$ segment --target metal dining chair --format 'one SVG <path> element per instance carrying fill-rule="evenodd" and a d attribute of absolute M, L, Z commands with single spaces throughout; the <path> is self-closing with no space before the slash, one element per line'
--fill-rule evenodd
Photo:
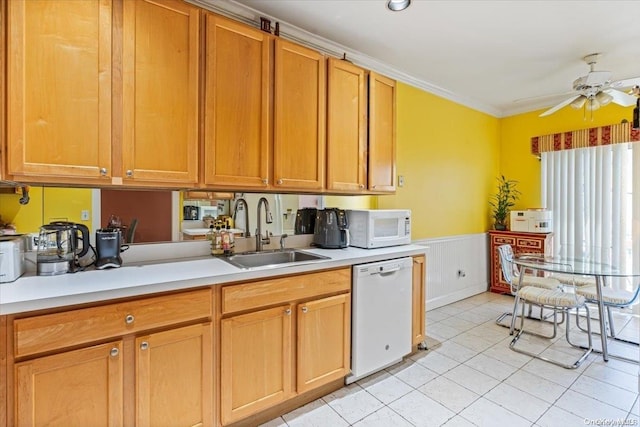
<path fill-rule="evenodd" d="M 593 350 L 590 320 L 587 320 L 587 328 L 588 346 L 584 347 L 571 342 L 569 332 L 570 328 L 569 319 L 571 310 L 575 310 L 577 317 L 579 308 L 587 311 L 587 319 L 589 319 L 589 310 L 584 297 L 575 293 L 575 284 L 572 283 L 557 289 L 547 289 L 528 286 L 519 287 L 516 292 L 516 311 L 518 304 L 522 304 L 522 312 L 520 326 L 518 332 L 510 342 L 509 347 L 514 351 L 545 361 L 549 362 L 567 369 L 574 369 L 580 366 Z M 581 351 L 579 358 L 571 363 L 555 360 L 537 353 L 517 347 L 517 343 L 523 334 L 527 334 L 549 339 L 554 339 L 557 335 L 558 326 L 557 317 L 558 312 L 563 313 L 563 318 L 567 343 Z M 526 303 L 533 304 L 553 310 L 553 333 L 549 335 L 525 330 L 525 319 L 524 312 Z M 565 264 L 561 264 L 562 269 L 570 272 L 572 266 Z"/>
<path fill-rule="evenodd" d="M 496 324 L 500 326 L 510 328 L 510 334 L 514 333 L 515 324 L 517 301 L 516 291 L 520 281 L 522 286 L 529 286 L 546 289 L 557 289 L 563 285 L 556 279 L 526 274 L 520 271 L 516 265 L 512 262 L 514 257 L 513 249 L 510 245 L 506 244 L 498 247 L 498 251 L 502 272 L 504 279 L 510 286 L 510 290 L 512 295 L 516 296 L 516 300 L 512 312 L 505 312 L 496 319 Z M 530 304 L 528 318 L 532 318 L 538 320 L 545 320 L 541 307 L 539 319 L 531 316 L 532 309 Z M 511 315 L 511 321 L 509 325 L 503 324 L 502 320 Z M 522 280 L 519 279 L 522 274 Z"/>
<path fill-rule="evenodd" d="M 602 286 L 602 298 L 603 304 L 606 309 L 607 313 L 609 336 L 613 339 L 625 342 L 632 344 L 639 345 L 639 343 L 621 338 L 616 336 L 614 321 L 612 311 L 616 309 L 625 309 L 630 308 L 638 303 L 640 298 L 640 284 L 636 285 L 633 290 L 626 289 L 618 284 L 618 286 Z M 584 297 L 587 303 L 597 304 L 598 300 L 596 286 L 584 286 L 576 288 L 576 293 Z M 576 323 L 579 328 L 584 331 L 584 329 L 579 322 L 579 317 L 576 317 Z M 617 279 L 619 283 L 623 279 Z"/>

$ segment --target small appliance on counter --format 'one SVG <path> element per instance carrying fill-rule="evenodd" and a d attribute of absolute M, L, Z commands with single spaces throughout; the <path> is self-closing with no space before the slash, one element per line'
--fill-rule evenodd
<path fill-rule="evenodd" d="M 103 228 L 96 231 L 95 241 L 96 245 L 96 260 L 95 265 L 97 269 L 114 268 L 120 267 L 122 264 L 122 258 L 120 257 L 122 241 L 122 236 L 120 228 Z"/>
<path fill-rule="evenodd" d="M 185 205 L 184 207 L 183 205 L 183 216 L 184 220 L 198 220 L 200 219 L 199 208 L 198 206 Z"/>
<path fill-rule="evenodd" d="M 294 232 L 296 235 L 303 234 L 314 234 L 315 222 L 317 212 L 317 208 L 302 208 L 297 210 L 295 219 Z"/>
<path fill-rule="evenodd" d="M 350 226 L 349 230 L 351 246 L 368 249 L 402 245 L 411 243 L 411 211 L 404 209 L 397 209 L 377 210 L 367 209 L 365 210 L 348 210 L 347 215 Z"/>
<path fill-rule="evenodd" d="M 328 209 L 318 210 L 316 214 L 313 243 L 316 247 L 334 249 L 345 248 L 349 246 L 348 222 L 346 212 L 343 210 L 335 208 L 326 208 Z"/>
<path fill-rule="evenodd" d="M 85 225 L 62 221 L 58 221 L 45 225 L 41 226 L 38 239 L 37 254 L 37 275 L 56 275 L 71 272 L 76 272 L 80 266 L 77 260 L 88 252 L 90 246 L 89 239 L 89 230 Z"/>
<path fill-rule="evenodd" d="M 19 278 L 25 271 L 25 238 L 21 235 L 12 235 L 10 236 L 4 236 L 0 237 L 0 283 L 12 282 Z"/>
<path fill-rule="evenodd" d="M 552 232 L 552 221 L 553 213 L 551 210 L 543 209 L 535 209 L 530 209 L 510 212 L 510 231 L 519 232 L 546 233 Z"/>

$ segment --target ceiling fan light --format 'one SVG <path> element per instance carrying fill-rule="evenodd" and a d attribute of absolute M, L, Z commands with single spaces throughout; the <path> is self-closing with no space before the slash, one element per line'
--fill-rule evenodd
<path fill-rule="evenodd" d="M 579 109 L 583 107 L 587 98 L 585 96 L 581 95 L 581 96 L 577 98 L 570 104 L 572 108 L 577 109 Z"/>
<path fill-rule="evenodd" d="M 586 110 L 590 111 L 594 111 L 600 108 L 600 104 L 596 98 L 595 97 L 591 97 L 586 104 Z"/>
<path fill-rule="evenodd" d="M 401 11 L 410 6 L 411 0 L 388 0 L 387 4 L 387 8 L 392 11 Z"/>
<path fill-rule="evenodd" d="M 613 98 L 610 94 L 603 92 L 598 92 L 595 96 L 595 98 L 601 106 L 605 106 L 610 103 L 613 99 Z"/>

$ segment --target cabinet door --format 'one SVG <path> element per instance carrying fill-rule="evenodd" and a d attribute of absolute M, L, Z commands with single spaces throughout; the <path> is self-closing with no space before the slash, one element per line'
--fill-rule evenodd
<path fill-rule="evenodd" d="M 345 61 L 329 57 L 328 62 L 327 154 L 327 189 L 333 190 L 356 191 L 364 190 L 366 186 L 367 129 L 367 94 L 366 90 L 367 78 L 366 71 Z"/>
<path fill-rule="evenodd" d="M 22 426 L 123 426 L 123 382 L 122 341 L 110 343 L 22 362 L 15 365 L 16 393 L 16 426 Z"/>
<path fill-rule="evenodd" d="M 395 81 L 371 71 L 369 81 L 369 138 L 368 181 L 369 189 L 374 191 L 395 192 L 396 156 L 395 126 L 396 128 L 395 107 L 396 90 Z"/>
<path fill-rule="evenodd" d="M 122 156 L 125 181 L 141 181 L 162 182 L 169 185 L 192 184 L 197 183 L 198 137 L 198 105 L 199 9 L 181 1 L 173 0 L 139 0 L 123 2 L 123 117 Z"/>
<path fill-rule="evenodd" d="M 350 294 L 344 294 L 299 304 L 297 312 L 297 392 L 301 393 L 345 376 L 349 373 L 350 368 L 351 322 L 351 311 Z"/>
<path fill-rule="evenodd" d="M 212 392 L 213 388 L 212 335 L 212 327 L 210 322 L 153 334 L 136 338 L 136 423 L 137 427 L 174 426 L 211 426 L 213 421 L 212 408 L 213 403 Z"/>
<path fill-rule="evenodd" d="M 267 188 L 270 174 L 271 110 L 271 37 L 264 32 L 212 14 L 206 14 L 206 39 L 205 96 L 204 181 L 206 185 L 218 185 L 227 187 L 258 188 Z"/>
<path fill-rule="evenodd" d="M 326 74 L 325 59 L 321 53 L 278 38 L 275 42 L 275 69 L 274 164 L 274 187 L 285 189 L 318 190 L 323 188 L 325 179 L 325 136 Z"/>
<path fill-rule="evenodd" d="M 7 427 L 7 414 L 8 410 L 7 405 L 7 392 L 8 394 L 7 385 L 7 368 L 6 364 L 7 358 L 7 335 L 7 316 L 0 316 L 0 343 L 4 343 L 0 347 L 0 427 Z M 2 18 L 0 18 L 1 23 Z"/>
<path fill-rule="evenodd" d="M 21 1 L 8 2 L 8 110 L 8 174 L 44 179 L 48 182 L 78 182 L 87 183 L 86 179 L 108 182 L 108 177 L 111 173 L 111 0 L 99 0 Z"/>
<path fill-rule="evenodd" d="M 291 306 L 286 305 L 221 320 L 221 391 L 221 420 L 225 425 L 272 406 L 292 396 L 292 323 Z"/>
<path fill-rule="evenodd" d="M 412 345 L 417 345 L 423 342 L 426 338 L 425 331 L 425 317 L 426 285 L 425 256 L 414 256 L 413 261 L 412 301 Z"/>

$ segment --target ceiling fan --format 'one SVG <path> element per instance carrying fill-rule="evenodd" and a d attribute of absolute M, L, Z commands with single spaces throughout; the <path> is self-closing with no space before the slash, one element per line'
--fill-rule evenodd
<path fill-rule="evenodd" d="M 547 116 L 569 105 L 578 110 L 584 106 L 585 110 L 593 111 L 612 102 L 625 107 L 628 107 L 636 104 L 636 97 L 629 94 L 620 89 L 631 87 L 640 84 L 640 77 L 612 82 L 611 79 L 612 73 L 608 71 L 598 71 L 594 70 L 599 54 L 595 53 L 586 56 L 582 59 L 591 67 L 589 73 L 585 76 L 577 78 L 573 83 L 573 88 L 576 94 L 571 97 L 540 114 L 539 117 Z"/>

